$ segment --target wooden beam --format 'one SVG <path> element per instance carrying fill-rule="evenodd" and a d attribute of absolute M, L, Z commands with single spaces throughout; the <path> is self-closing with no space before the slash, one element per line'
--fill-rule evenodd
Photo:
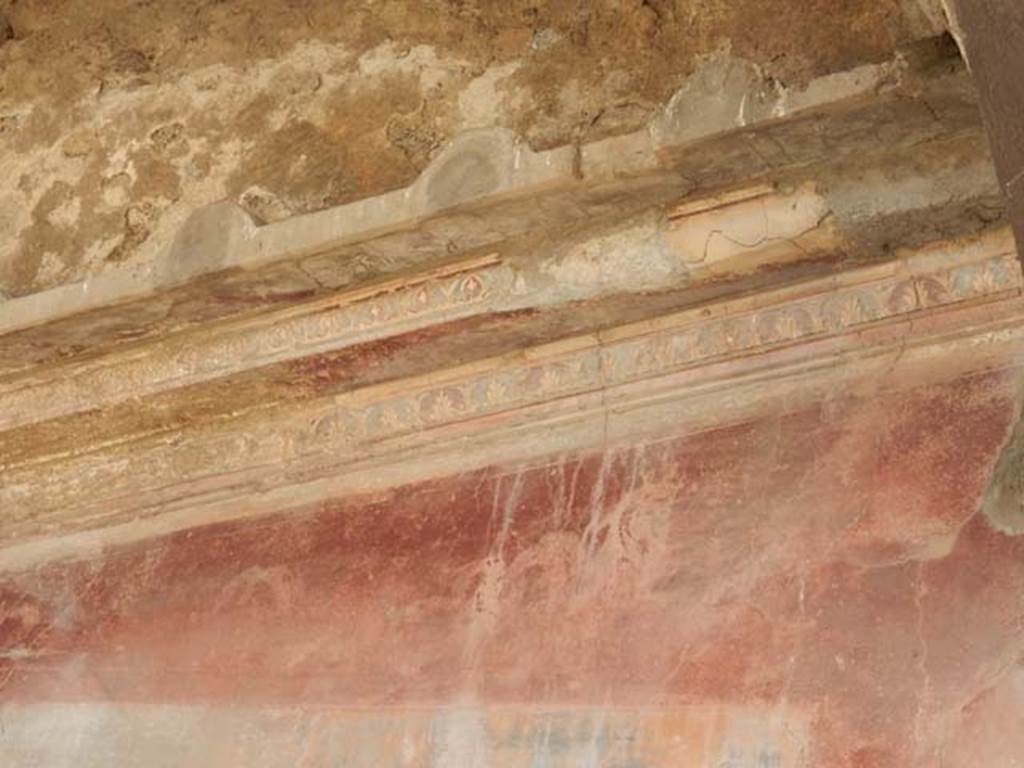
<path fill-rule="evenodd" d="M 991 140 L 992 149 L 998 174 L 1009 204 L 1009 214 L 1016 233 L 1019 251 L 1024 259 L 1024 0 L 950 0 L 951 21 L 978 87 L 983 114 Z"/>

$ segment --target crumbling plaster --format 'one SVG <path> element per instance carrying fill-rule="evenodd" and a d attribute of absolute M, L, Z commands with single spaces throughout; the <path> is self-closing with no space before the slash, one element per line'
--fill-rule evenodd
<path fill-rule="evenodd" d="M 700 3 L 684 0 L 469 4 L 447 0 L 340 3 L 253 0 L 165 3 L 8 0 L 0 5 L 8 29 L 0 49 L 0 292 L 13 297 L 81 279 L 113 265 L 148 264 L 196 208 L 223 199 L 234 200 L 263 222 L 333 206 L 409 184 L 450 138 L 473 127 L 507 126 L 537 150 L 624 133 L 645 125 L 711 54 L 724 52 L 760 67 L 766 78 L 782 87 L 800 86 L 815 76 L 889 58 L 896 47 L 936 31 L 915 2 L 796 3 L 786 0 Z"/>

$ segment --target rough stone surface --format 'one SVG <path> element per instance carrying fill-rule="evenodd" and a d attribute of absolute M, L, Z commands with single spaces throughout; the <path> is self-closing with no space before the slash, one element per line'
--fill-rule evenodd
<path fill-rule="evenodd" d="M 471 128 L 499 125 L 523 135 L 535 149 L 593 139 L 642 127 L 709 55 L 724 52 L 761 68 L 764 76 L 784 86 L 799 85 L 813 76 L 891 57 L 894 48 L 930 31 L 916 6 L 899 0 L 797 3 L 786 0 L 705 3 L 688 0 L 604 0 L 596 2 L 469 4 L 450 0 L 329 3 L 320 1 L 244 0 L 158 4 L 104 0 L 5 0 L 0 7 L 0 64 L 0 291 L 11 297 L 81 279 L 111 264 L 148 264 L 195 208 L 224 198 L 237 202 L 259 221 L 272 221 L 407 185 L 451 136 Z"/>

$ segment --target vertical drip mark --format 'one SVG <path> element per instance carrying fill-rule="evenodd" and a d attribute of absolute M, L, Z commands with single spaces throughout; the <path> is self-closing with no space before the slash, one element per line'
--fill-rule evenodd
<path fill-rule="evenodd" d="M 917 665 L 921 681 L 921 691 L 919 697 L 917 710 L 914 722 L 914 732 L 915 748 L 920 750 L 924 736 L 923 731 L 931 696 L 931 681 L 927 666 L 929 653 L 925 633 L 924 611 L 923 602 L 928 593 L 927 586 L 924 577 L 925 562 L 918 562 L 915 584 L 914 600 L 916 611 L 916 632 L 918 643 L 918 652 Z"/>
<path fill-rule="evenodd" d="M 467 644 L 464 653 L 464 665 L 474 689 L 476 685 L 477 669 L 481 647 L 494 630 L 500 614 L 500 603 L 507 567 L 505 550 L 513 523 L 523 484 L 523 472 L 520 467 L 515 473 L 511 486 L 503 502 L 502 497 L 503 477 L 498 476 L 495 483 L 488 536 L 492 541 L 488 554 L 481 566 L 480 582 L 471 601 Z"/>

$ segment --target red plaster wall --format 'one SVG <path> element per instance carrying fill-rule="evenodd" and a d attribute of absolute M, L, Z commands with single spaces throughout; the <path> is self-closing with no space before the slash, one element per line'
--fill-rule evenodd
<path fill-rule="evenodd" d="M 872 400 L 843 401 L 695 435 L 516 467 L 494 468 L 251 520 L 186 531 L 81 562 L 51 564 L 0 579 L 0 765 L 121 765 L 700 766 L 738 768 L 1016 765 L 1024 756 L 1024 539 L 999 534 L 978 510 L 981 495 L 1013 417 L 1015 385 L 1009 376 L 988 373 Z"/>

